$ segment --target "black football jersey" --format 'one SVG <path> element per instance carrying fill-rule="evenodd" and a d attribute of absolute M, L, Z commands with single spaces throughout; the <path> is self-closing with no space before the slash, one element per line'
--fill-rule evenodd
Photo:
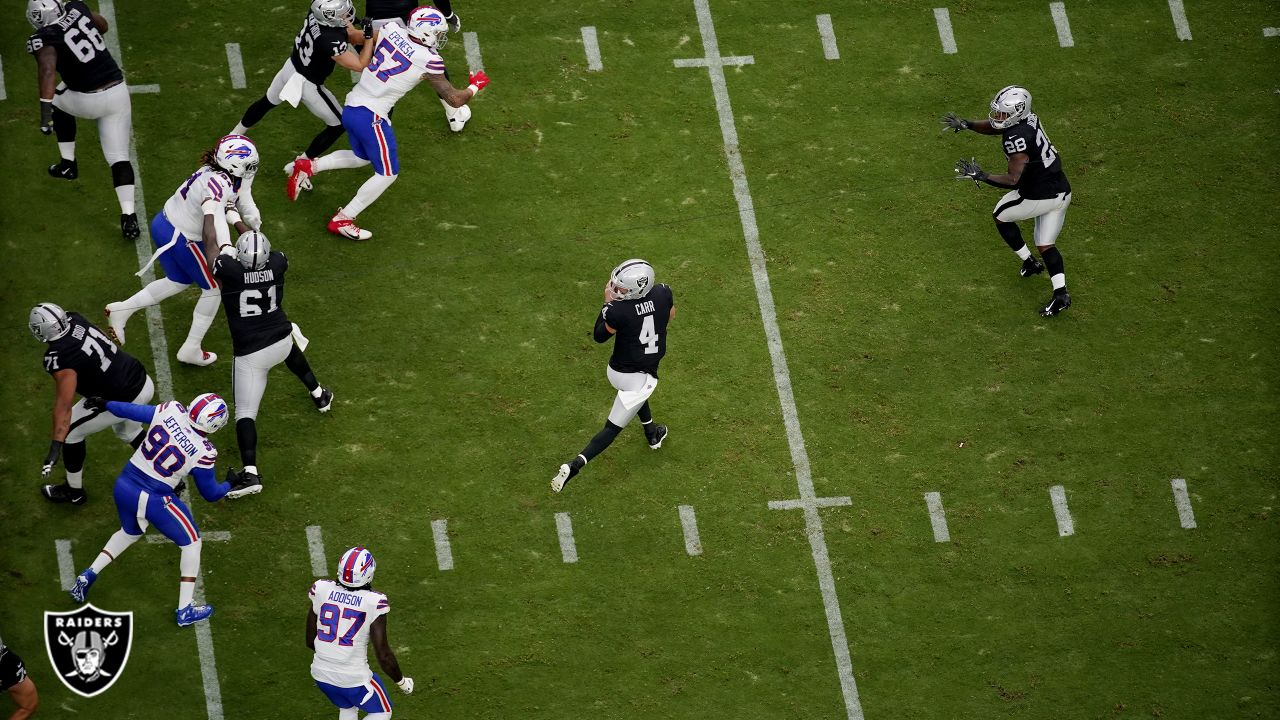
<path fill-rule="evenodd" d="M 234 355 L 244 356 L 265 348 L 281 340 L 290 334 L 292 326 L 283 309 L 285 276 L 288 264 L 285 254 L 272 250 L 265 267 L 259 270 L 246 269 L 233 254 L 222 254 L 215 260 L 214 273 L 221 286 L 221 294 L 231 334 Z"/>
<path fill-rule="evenodd" d="M 330 76 L 335 66 L 334 57 L 348 50 L 346 27 L 337 27 L 321 25 L 312 14 L 308 13 L 303 26 L 296 37 L 290 58 L 296 70 L 312 83 L 321 84 Z"/>
<path fill-rule="evenodd" d="M 1028 199 L 1047 199 L 1070 191 L 1070 186 L 1062 169 L 1062 163 L 1057 151 L 1045 134 L 1037 115 L 1031 114 L 1027 119 L 1004 130 L 1002 136 L 1003 147 L 1007 157 L 1024 152 L 1030 158 L 1024 169 L 1017 185 L 1020 195 Z"/>
<path fill-rule="evenodd" d="M 24 681 L 27 677 L 27 672 L 21 657 L 0 645 L 0 692 L 6 691 L 10 688 Z"/>
<path fill-rule="evenodd" d="M 87 397 L 96 396 L 111 400 L 132 402 L 144 387 L 147 377 L 145 369 L 137 359 L 120 349 L 107 335 L 75 311 L 68 314 L 71 328 L 64 336 L 48 344 L 43 360 L 45 370 L 51 374 L 68 369 L 76 372 L 78 394 Z"/>
<path fill-rule="evenodd" d="M 80 0 L 69 0 L 65 5 L 65 13 L 57 22 L 39 29 L 28 39 L 27 50 L 33 55 L 44 47 L 55 47 L 57 55 L 57 71 L 66 87 L 77 92 L 90 92 L 109 84 L 123 80 L 123 73 L 110 53 L 102 36 L 94 23 L 92 13 L 86 4 Z"/>
<path fill-rule="evenodd" d="M 618 372 L 643 372 L 657 378 L 659 363 L 666 351 L 666 331 L 674 301 L 672 290 L 667 284 L 658 284 L 641 300 L 615 300 L 604 305 L 596 322 L 606 324 L 615 330 L 613 352 L 608 365 Z"/>

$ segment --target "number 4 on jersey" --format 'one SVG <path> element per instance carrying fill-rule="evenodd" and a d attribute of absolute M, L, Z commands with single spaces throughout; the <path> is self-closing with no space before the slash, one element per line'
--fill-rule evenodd
<path fill-rule="evenodd" d="M 656 332 L 653 315 L 645 315 L 643 321 L 641 331 L 639 335 L 639 340 L 641 344 L 645 345 L 645 354 L 655 354 L 659 351 L 658 344 L 659 336 Z"/>

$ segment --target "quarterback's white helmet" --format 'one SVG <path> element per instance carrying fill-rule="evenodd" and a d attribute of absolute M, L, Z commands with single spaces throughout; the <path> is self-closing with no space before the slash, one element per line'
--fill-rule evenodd
<path fill-rule="evenodd" d="M 227 404 L 221 397 L 214 393 L 206 393 L 198 396 L 193 400 L 189 410 L 189 418 L 196 429 L 206 435 L 214 433 L 226 425 L 229 415 Z"/>
<path fill-rule="evenodd" d="M 60 0 L 28 0 L 26 15 L 33 28 L 39 29 L 55 22 L 65 14 L 65 10 Z"/>
<path fill-rule="evenodd" d="M 241 135 L 227 135 L 220 140 L 215 151 L 215 160 L 220 168 L 235 177 L 242 178 L 249 177 L 255 173 L 259 165 L 260 157 L 255 145 L 248 137 Z"/>
<path fill-rule="evenodd" d="M 337 581 L 342 585 L 349 588 L 358 588 L 367 585 L 372 581 L 376 568 L 376 562 L 370 551 L 362 547 L 355 547 L 346 551 L 340 559 L 338 566 Z"/>
<path fill-rule="evenodd" d="M 410 15 L 406 29 L 409 35 L 415 40 L 424 46 L 438 50 L 444 46 L 447 42 L 448 25 L 444 15 L 436 8 L 429 6 L 422 6 L 414 10 Z"/>
<path fill-rule="evenodd" d="M 314 0 L 311 4 L 311 13 L 320 24 L 335 27 L 344 27 L 355 20 L 355 10 L 351 0 Z"/>
<path fill-rule="evenodd" d="M 610 278 L 613 287 L 615 298 L 623 300 L 636 300 L 645 297 L 650 291 L 654 283 L 655 274 L 651 265 L 642 259 L 630 259 L 618 265 L 612 272 Z"/>
<path fill-rule="evenodd" d="M 238 237 L 235 248 L 237 260 L 247 269 L 256 270 L 263 268 L 268 262 L 271 246 L 265 235 L 255 230 L 249 230 Z"/>
<path fill-rule="evenodd" d="M 63 337 L 70 330 L 71 325 L 66 313 L 60 306 L 52 303 L 40 303 L 31 309 L 29 315 L 29 329 L 38 340 L 48 343 Z"/>
<path fill-rule="evenodd" d="M 1018 86 L 1008 86 L 999 91 L 991 103 L 989 117 L 992 127 L 996 129 L 1004 129 L 1024 120 L 1031 114 L 1032 102 L 1032 96 L 1025 88 Z"/>

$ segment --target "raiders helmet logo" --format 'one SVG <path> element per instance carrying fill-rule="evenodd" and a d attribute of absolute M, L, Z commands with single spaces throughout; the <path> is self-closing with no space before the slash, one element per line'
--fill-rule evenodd
<path fill-rule="evenodd" d="M 646 288 L 650 279 L 646 276 L 642 275 L 637 278 L 637 286 L 639 291 L 643 292 Z"/>
<path fill-rule="evenodd" d="M 119 677 L 127 663 L 132 641 L 133 615 L 132 611 L 119 613 L 100 610 L 91 604 L 87 604 L 74 611 L 64 612 L 44 612 L 46 647 L 51 664 L 64 684 L 72 691 L 85 697 L 93 697 L 109 689 Z"/>

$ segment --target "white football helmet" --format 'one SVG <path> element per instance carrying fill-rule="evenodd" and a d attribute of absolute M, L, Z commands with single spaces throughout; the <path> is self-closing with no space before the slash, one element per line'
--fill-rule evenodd
<path fill-rule="evenodd" d="M 260 157 L 255 145 L 248 137 L 241 135 L 228 135 L 221 138 L 215 151 L 215 160 L 219 167 L 234 177 L 245 178 L 253 175 L 258 168 Z"/>
<path fill-rule="evenodd" d="M 351 0 L 314 0 L 311 4 L 311 13 L 320 24 L 335 27 L 344 27 L 355 20 L 355 10 Z"/>
<path fill-rule="evenodd" d="M 612 272 L 610 278 L 615 297 L 622 300 L 637 300 L 646 296 L 654 284 L 655 273 L 651 265 L 642 259 L 630 259 L 618 265 Z"/>
<path fill-rule="evenodd" d="M 58 305 L 51 303 L 40 303 L 31 309 L 29 315 L 29 329 L 38 340 L 48 343 L 63 337 L 71 329 L 71 324 L 64 310 Z"/>
<path fill-rule="evenodd" d="M 346 551 L 341 557 L 338 565 L 337 582 L 348 588 L 359 588 L 371 583 L 376 569 L 376 562 L 370 551 L 362 547 L 355 547 Z"/>
<path fill-rule="evenodd" d="M 54 23 L 65 14 L 65 10 L 60 0 L 28 0 L 26 15 L 33 28 L 38 29 Z"/>
<path fill-rule="evenodd" d="M 423 45 L 438 51 L 447 43 L 448 25 L 444 15 L 436 8 L 429 6 L 417 7 L 411 14 L 406 29 L 411 38 Z"/>
<path fill-rule="evenodd" d="M 229 415 L 227 404 L 221 397 L 214 393 L 205 393 L 198 396 L 193 400 L 189 410 L 189 419 L 197 430 L 206 435 L 214 433 L 226 425 Z"/>
<path fill-rule="evenodd" d="M 235 246 L 237 259 L 246 269 L 257 270 L 266 266 L 271 250 L 270 243 L 264 234 L 254 229 L 239 235 Z"/>
<path fill-rule="evenodd" d="M 989 117 L 992 127 L 996 129 L 1004 129 L 1018 123 L 1027 118 L 1031 114 L 1032 102 L 1032 96 L 1025 88 L 1018 86 L 1008 86 L 999 91 L 991 103 Z"/>

